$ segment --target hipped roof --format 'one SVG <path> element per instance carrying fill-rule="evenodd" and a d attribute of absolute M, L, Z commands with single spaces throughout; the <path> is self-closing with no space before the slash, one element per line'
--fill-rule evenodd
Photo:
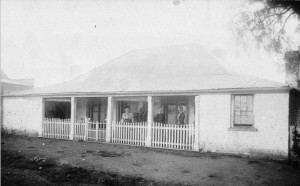
<path fill-rule="evenodd" d="M 165 47 L 150 49 L 145 49 L 133 51 L 110 61 L 98 67 L 93 70 L 70 81 L 46 87 L 27 90 L 8 94 L 12 96 L 33 95 L 45 95 L 88 94 L 95 93 L 99 94 L 140 93 L 154 92 L 155 93 L 201 91 L 209 91 L 229 89 L 277 89 L 288 88 L 285 84 L 270 81 L 254 77 L 231 72 L 220 65 L 217 59 L 203 47 L 198 45 L 181 45 L 177 46 Z"/>

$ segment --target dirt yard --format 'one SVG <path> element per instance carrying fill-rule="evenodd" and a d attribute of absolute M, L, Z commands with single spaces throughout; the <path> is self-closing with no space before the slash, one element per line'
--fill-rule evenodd
<path fill-rule="evenodd" d="M 289 165 L 284 161 L 276 161 L 257 159 L 251 159 L 243 157 L 181 151 L 145 148 L 120 145 L 69 141 L 26 137 L 10 135 L 2 135 L 1 160 L 1 179 L 2 185 L 129 185 L 220 185 L 295 185 L 300 185 L 300 171 L 299 167 Z"/>

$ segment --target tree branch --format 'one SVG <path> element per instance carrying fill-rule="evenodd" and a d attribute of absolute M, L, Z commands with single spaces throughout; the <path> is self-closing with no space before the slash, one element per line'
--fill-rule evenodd
<path fill-rule="evenodd" d="M 289 14 L 285 20 L 283 25 L 279 31 L 277 40 L 278 38 L 279 40 L 279 37 L 282 33 L 286 24 L 288 19 L 289 19 L 291 15 L 295 14 L 295 12 L 293 12 Z"/>
<path fill-rule="evenodd" d="M 283 30 L 286 24 L 288 19 L 289 19 L 291 15 L 295 14 L 295 12 L 293 12 L 289 14 L 285 20 L 283 25 L 279 32 L 281 33 Z"/>
<path fill-rule="evenodd" d="M 263 22 L 268 18 L 274 16 L 278 16 L 283 15 L 289 11 L 290 9 L 291 11 L 291 7 L 287 8 L 281 12 L 279 13 L 277 13 L 271 14 L 265 17 L 260 21 Z"/>

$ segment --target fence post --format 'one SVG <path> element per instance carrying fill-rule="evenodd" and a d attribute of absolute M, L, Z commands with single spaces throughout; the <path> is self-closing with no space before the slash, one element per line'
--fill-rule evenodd
<path fill-rule="evenodd" d="M 106 142 L 110 142 L 111 135 L 111 131 L 112 115 L 112 102 L 113 100 L 111 96 L 108 97 L 107 112 L 106 128 Z"/>
<path fill-rule="evenodd" d="M 147 134 L 146 139 L 145 146 L 150 147 L 151 147 L 151 128 L 153 121 L 152 113 L 153 111 L 153 98 L 152 96 L 148 96 L 148 114 L 147 118 L 148 116 L 147 123 Z"/>
<path fill-rule="evenodd" d="M 200 113 L 200 96 L 195 96 L 195 123 L 193 129 L 194 127 L 195 136 L 194 147 L 194 151 L 199 151 L 199 127 L 200 121 L 199 123 L 200 119 L 199 121 Z"/>
<path fill-rule="evenodd" d="M 44 126 L 45 111 L 45 100 L 43 97 L 42 99 L 41 102 L 42 100 L 41 107 L 41 111 L 42 125 L 40 130 L 38 134 L 39 137 L 44 137 L 44 129 L 45 131 Z"/>
<path fill-rule="evenodd" d="M 98 141 L 99 137 L 99 125 L 96 121 L 96 141 Z M 101 127 L 102 126 L 104 125 L 100 123 Z"/>
<path fill-rule="evenodd" d="M 88 126 L 89 122 L 88 124 L 88 119 L 86 116 L 84 119 L 85 128 L 85 132 L 84 139 L 86 142 L 88 139 Z"/>
<path fill-rule="evenodd" d="M 74 131 L 75 127 L 76 113 L 76 99 L 75 97 L 71 97 L 71 119 L 70 134 L 69 139 L 72 140 L 74 139 Z"/>

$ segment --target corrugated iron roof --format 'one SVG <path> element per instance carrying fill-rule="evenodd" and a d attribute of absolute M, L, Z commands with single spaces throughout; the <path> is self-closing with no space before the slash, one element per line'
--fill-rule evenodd
<path fill-rule="evenodd" d="M 46 95 L 76 93 L 97 93 L 138 92 L 164 92 L 173 91 L 171 92 L 206 90 L 235 89 L 268 88 L 279 88 L 288 87 L 284 84 L 270 81 L 246 75 L 239 74 L 231 72 L 220 65 L 218 61 L 204 48 L 198 45 L 177 45 L 179 46 L 163 47 L 159 48 L 138 50 L 130 52 L 107 63 L 98 67 L 93 70 L 70 81 L 47 87 L 34 89 L 13 93 L 9 95 L 36 95 L 41 94 Z"/>

